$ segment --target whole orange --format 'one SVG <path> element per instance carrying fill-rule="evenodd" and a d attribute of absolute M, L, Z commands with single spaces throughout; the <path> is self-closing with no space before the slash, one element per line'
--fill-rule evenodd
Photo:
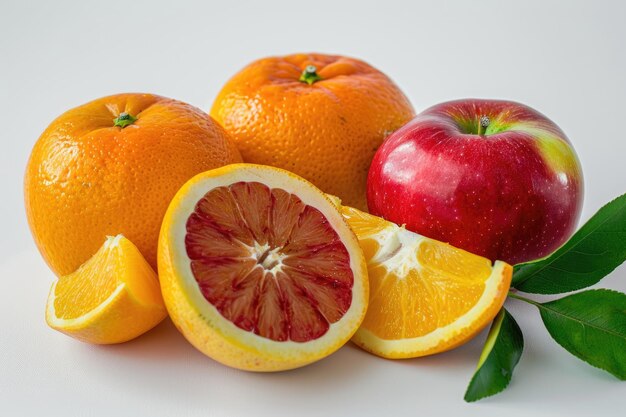
<path fill-rule="evenodd" d="M 250 64 L 228 81 L 215 100 L 210 114 L 233 136 L 245 162 L 276 166 L 293 172 L 311 181 L 325 192 L 339 196 L 344 204 L 366 210 L 366 178 L 372 158 L 385 137 L 413 118 L 414 111 L 407 98 L 387 76 L 363 61 L 346 57 L 317 54 L 296 54 L 287 56 L 263 58 Z"/>
<path fill-rule="evenodd" d="M 210 116 L 193 106 L 171 99 L 149 94 L 120 94 L 98 99 L 68 111 L 53 121 L 40 137 L 33 149 L 27 166 L 24 183 L 26 212 L 31 231 L 39 250 L 50 267 L 58 275 L 65 275 L 74 271 L 94 254 L 107 236 L 122 234 L 136 245 L 155 270 L 158 236 L 163 216 L 173 196 L 188 179 L 201 172 L 227 164 L 241 161 L 240 155 L 228 135 Z"/>

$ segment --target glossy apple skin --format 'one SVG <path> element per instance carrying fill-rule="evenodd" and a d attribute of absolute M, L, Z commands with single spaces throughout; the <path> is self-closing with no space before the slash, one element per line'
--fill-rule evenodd
<path fill-rule="evenodd" d="M 367 195 L 370 212 L 398 224 L 405 224 L 407 229 L 494 260 L 498 259 L 514 264 L 547 256 L 567 240 L 577 225 L 583 202 L 583 175 L 577 155 L 562 130 L 542 114 L 522 104 L 506 101 L 467 99 L 439 104 L 426 110 L 390 136 L 377 151 L 369 170 Z M 479 120 L 485 114 L 491 121 L 484 135 L 477 134 Z"/>

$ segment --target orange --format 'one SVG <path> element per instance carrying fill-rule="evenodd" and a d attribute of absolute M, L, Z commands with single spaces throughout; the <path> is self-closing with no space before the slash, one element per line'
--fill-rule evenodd
<path fill-rule="evenodd" d="M 241 160 L 238 152 L 225 131 L 212 119 L 200 110 L 182 102 L 149 94 L 120 94 L 99 99 L 68 111 L 52 122 L 34 146 L 27 166 L 24 184 L 26 213 L 33 237 L 45 260 L 57 275 L 65 275 L 74 271 L 95 253 L 107 235 L 113 236 L 122 233 L 136 245 L 152 267 L 156 269 L 156 253 L 159 229 L 169 202 L 179 188 L 190 178 L 200 172 Z"/>
<path fill-rule="evenodd" d="M 53 284 L 49 296 L 46 311 L 46 320 L 50 327 L 82 341 L 97 344 L 108 344 L 125 342 L 142 334 L 154 327 L 166 317 L 167 313 L 160 292 L 157 276 L 134 245 L 122 235 L 108 237 L 100 249 L 84 264 L 76 271 L 60 278 Z"/>
<path fill-rule="evenodd" d="M 384 74 L 363 61 L 346 57 L 317 54 L 296 54 L 282 57 L 264 58 L 250 64 L 228 81 L 215 100 L 210 113 L 234 138 L 245 162 L 276 166 L 293 172 L 307 179 L 326 192 L 339 196 L 346 204 L 366 210 L 366 178 L 372 158 L 385 137 L 409 121 L 415 115 L 412 106 L 397 86 Z"/>
<path fill-rule="evenodd" d="M 497 260 L 493 265 L 490 260 L 453 247 L 447 244 L 418 235 L 383 219 L 343 206 L 341 210 L 359 240 L 367 261 L 371 292 L 367 314 L 353 341 L 367 351 L 386 358 L 408 358 L 429 355 L 449 350 L 468 341 L 495 318 L 505 301 L 511 280 L 512 266 Z"/>
<path fill-rule="evenodd" d="M 159 240 L 159 274 L 163 297 L 171 318 L 183 335 L 199 350 L 215 360 L 232 367 L 254 371 L 275 371 L 296 368 L 321 359 L 337 350 L 350 339 L 362 321 L 367 307 L 368 287 L 366 263 L 357 239 L 333 203 L 311 183 L 289 172 L 272 167 L 246 164 L 234 164 L 200 174 L 185 184 L 172 200 L 165 216 Z"/>

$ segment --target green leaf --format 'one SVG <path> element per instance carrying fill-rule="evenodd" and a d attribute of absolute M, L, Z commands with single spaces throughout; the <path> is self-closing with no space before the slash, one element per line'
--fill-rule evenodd
<path fill-rule="evenodd" d="M 548 257 L 536 261 L 515 265 L 512 286 L 524 292 L 544 294 L 556 294 L 578 290 L 595 284 L 626 260 L 626 193 L 603 207 L 559 249 Z"/>
<path fill-rule="evenodd" d="M 465 401 L 472 402 L 499 393 L 507 387 L 511 379 L 513 371 L 521 356 L 523 349 L 523 338 L 521 330 L 512 316 L 503 307 L 492 323 L 492 325 L 475 373 L 470 382 L 464 397 Z"/>
<path fill-rule="evenodd" d="M 611 290 L 599 289 L 580 292 L 557 300 L 541 304 L 533 302 L 540 310 L 540 314 L 547 329 L 554 340 L 571 353 L 586 362 L 610 373 L 622 380 L 626 380 L 626 294 Z"/>

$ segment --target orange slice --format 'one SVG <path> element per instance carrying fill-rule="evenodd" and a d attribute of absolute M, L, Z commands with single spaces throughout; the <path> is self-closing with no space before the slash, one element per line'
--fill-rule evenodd
<path fill-rule="evenodd" d="M 165 303 L 173 321 L 185 337 L 198 349 L 210 357 L 228 366 L 255 371 L 274 371 L 295 368 L 319 360 L 335 351 L 350 339 L 363 320 L 368 300 L 367 268 L 358 241 L 335 205 L 317 188 L 302 178 L 281 169 L 259 165 L 235 164 L 200 174 L 185 184 L 172 201 L 165 216 L 160 235 L 158 254 L 160 280 Z"/>
<path fill-rule="evenodd" d="M 166 317 L 167 313 L 161 297 L 157 276 L 150 266 L 133 243 L 121 235 L 114 237 L 108 237 L 102 246 L 89 260 L 73 273 L 58 279 L 51 287 L 46 310 L 46 321 L 50 327 L 82 341 L 97 344 L 108 344 L 124 342 L 134 338 L 153 328 Z"/>
<path fill-rule="evenodd" d="M 367 261 L 370 286 L 369 308 L 362 325 L 353 338 L 354 342 L 367 351 L 386 358 L 409 358 L 434 354 L 451 349 L 468 341 L 490 322 L 497 314 L 504 302 L 511 282 L 512 266 L 498 260 L 494 265 L 487 259 L 453 247 L 447 244 L 421 236 L 395 224 L 343 205 L 342 213 L 358 237 Z"/>

